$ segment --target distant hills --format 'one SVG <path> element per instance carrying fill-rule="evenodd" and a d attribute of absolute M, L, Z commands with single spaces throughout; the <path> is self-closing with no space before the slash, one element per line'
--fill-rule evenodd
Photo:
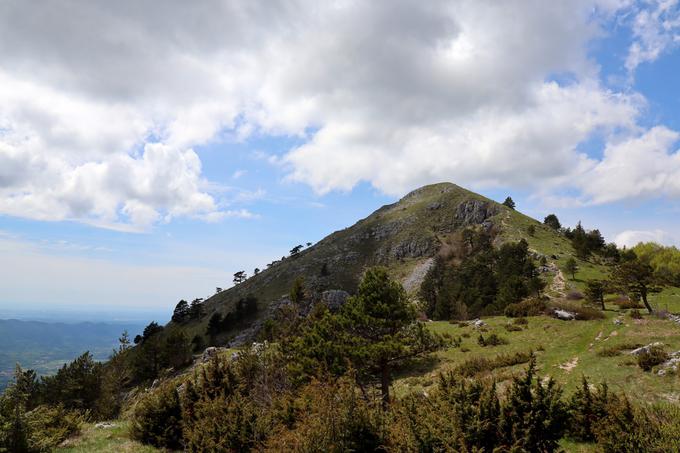
<path fill-rule="evenodd" d="M 142 323 L 93 323 L 89 322 L 71 323 L 56 323 L 8 319 L 0 321 L 0 338 L 2 345 L 0 349 L 0 392 L 4 388 L 8 381 L 12 379 L 16 362 L 24 368 L 34 369 L 40 374 L 49 374 L 84 352 L 89 350 L 97 360 L 106 360 L 114 347 L 118 345 L 118 339 L 123 331 L 127 329 L 132 337 L 143 329 Z"/>

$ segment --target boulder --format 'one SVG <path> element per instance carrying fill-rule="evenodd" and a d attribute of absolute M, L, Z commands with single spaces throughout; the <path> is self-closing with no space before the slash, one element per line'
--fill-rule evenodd
<path fill-rule="evenodd" d="M 99 422 L 94 425 L 96 429 L 108 429 L 115 428 L 116 426 L 116 424 L 109 422 Z"/>
<path fill-rule="evenodd" d="M 218 351 L 218 347 L 209 347 L 204 350 L 204 351 L 202 355 L 202 362 L 207 362 L 212 358 L 217 355 Z"/>
<path fill-rule="evenodd" d="M 568 321 L 576 319 L 576 315 L 573 313 L 565 310 L 557 309 L 553 312 L 557 319 Z"/>
<path fill-rule="evenodd" d="M 487 325 L 485 322 L 480 319 L 477 319 L 470 321 L 469 324 L 476 328 L 481 328 Z"/>
<path fill-rule="evenodd" d="M 656 347 L 660 347 L 664 345 L 663 343 L 659 342 L 654 342 L 642 347 L 635 349 L 631 351 L 630 352 L 631 355 L 638 355 L 649 352 L 651 348 Z"/>
<path fill-rule="evenodd" d="M 613 321 L 615 325 L 619 325 L 619 326 L 624 324 L 622 319 L 619 318 L 615 318 L 617 319 L 613 319 L 615 320 Z"/>

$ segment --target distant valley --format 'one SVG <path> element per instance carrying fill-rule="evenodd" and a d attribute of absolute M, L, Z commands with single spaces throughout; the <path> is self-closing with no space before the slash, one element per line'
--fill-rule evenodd
<path fill-rule="evenodd" d="M 0 320 L 0 339 L 2 346 L 0 350 L 0 393 L 13 377 L 15 366 L 18 362 L 24 368 L 34 369 L 40 375 L 52 374 L 65 363 L 70 361 L 84 352 L 89 351 L 96 360 L 107 360 L 113 348 L 117 346 L 120 335 L 126 329 L 132 338 L 143 329 L 143 324 L 134 322 L 126 323 L 80 322 L 76 323 L 30 321 L 11 319 Z"/>

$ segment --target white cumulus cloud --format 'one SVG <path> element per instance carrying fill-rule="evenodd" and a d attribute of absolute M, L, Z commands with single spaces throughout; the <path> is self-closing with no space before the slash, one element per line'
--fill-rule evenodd
<path fill-rule="evenodd" d="M 136 230 L 183 215 L 213 221 L 226 217 L 251 217 L 255 215 L 228 205 L 214 183 L 204 180 L 197 147 L 226 135 L 244 141 L 252 134 L 299 136 L 304 143 L 275 161 L 286 167 L 289 179 L 307 184 L 319 192 L 350 189 L 363 180 L 387 193 L 398 194 L 429 181 L 450 180 L 469 185 L 530 186 L 550 198 L 553 189 L 575 186 L 585 198 L 598 202 L 656 193 L 677 196 L 672 173 L 678 157 L 671 147 L 674 132 L 662 126 L 648 130 L 638 124 L 646 101 L 638 93 L 612 91 L 601 83 L 598 64 L 589 57 L 588 47 L 619 14 L 636 14 L 632 35 L 640 47 L 639 57 L 629 56 L 629 68 L 654 58 L 654 49 L 675 39 L 675 1 L 636 2 L 613 0 L 584 0 L 549 2 L 542 0 L 491 0 L 362 2 L 248 1 L 164 2 L 163 7 L 131 0 L 105 3 L 56 0 L 43 4 L 13 0 L 0 3 L 0 214 L 48 220 L 71 219 L 107 227 Z M 644 183 L 636 192 L 621 189 L 608 175 L 608 168 L 618 166 L 634 148 L 636 161 L 659 158 L 660 165 L 638 165 L 628 176 Z M 607 142 L 603 161 L 584 155 L 578 147 L 595 136 Z M 661 28 L 662 42 L 649 30 Z M 601 182 L 592 183 L 586 175 L 597 175 Z"/>

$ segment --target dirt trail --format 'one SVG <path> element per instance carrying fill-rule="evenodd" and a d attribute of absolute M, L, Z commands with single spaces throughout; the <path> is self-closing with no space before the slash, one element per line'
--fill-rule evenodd
<path fill-rule="evenodd" d="M 558 366 L 561 369 L 569 373 L 570 372 L 576 367 L 579 361 L 579 357 L 574 357 L 574 358 Z"/>
<path fill-rule="evenodd" d="M 562 272 L 554 263 L 551 263 L 551 266 L 554 266 L 555 270 L 555 275 L 551 283 L 550 287 L 550 291 L 559 297 L 566 297 L 566 281 Z"/>

